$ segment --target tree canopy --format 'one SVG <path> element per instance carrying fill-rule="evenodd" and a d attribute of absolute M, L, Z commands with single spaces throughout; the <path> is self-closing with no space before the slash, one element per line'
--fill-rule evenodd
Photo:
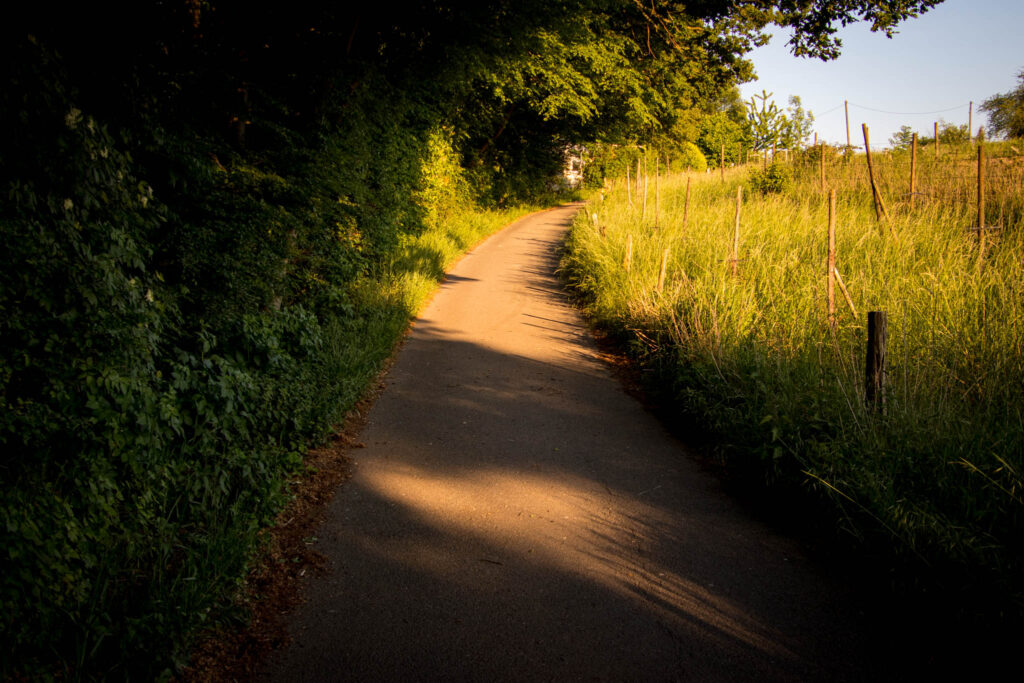
<path fill-rule="evenodd" d="M 829 0 L 799 1 L 709 0 L 685 3 L 674 0 L 503 0 L 485 3 L 456 0 L 396 0 L 353 8 L 311 0 L 297 0 L 278 10 L 258 11 L 238 0 L 208 2 L 140 3 L 77 7 L 59 19 L 46 16 L 32 31 L 59 46 L 72 69 L 86 82 L 93 104 L 127 103 L 119 119 L 161 106 L 192 107 L 230 119 L 238 141 L 265 134 L 251 114 L 286 105 L 289 119 L 312 125 L 373 66 L 435 106 L 460 127 L 469 146 L 485 156 L 500 154 L 499 138 L 531 130 L 531 137 L 634 140 L 677 129 L 690 111 L 754 74 L 742 54 L 766 40 L 763 30 L 770 22 L 791 30 L 794 54 L 827 59 L 838 55 L 837 27 L 856 21 L 870 21 L 873 30 L 891 33 L 897 23 L 935 5 L 939 0 Z"/>
<path fill-rule="evenodd" d="M 1018 74 L 1018 86 L 1009 92 L 995 95 L 983 102 L 980 109 L 988 114 L 989 122 L 989 133 L 996 137 L 1006 137 L 1019 138 L 1024 137 L 1024 68 Z"/>
<path fill-rule="evenodd" d="M 747 113 L 747 123 L 754 150 L 761 151 L 778 147 L 785 149 L 795 149 L 805 144 L 812 132 L 814 118 L 812 113 L 803 109 L 799 96 L 790 96 L 788 110 L 783 110 L 771 99 L 772 93 L 763 90 L 760 94 L 752 96 L 748 104 Z"/>
<path fill-rule="evenodd" d="M 493 206 L 541 197 L 573 142 L 673 144 L 691 165 L 704 163 L 694 143 L 702 133 L 736 136 L 733 88 L 754 75 L 744 56 L 771 22 L 792 29 L 795 53 L 827 59 L 836 55 L 835 26 L 863 19 L 882 32 L 937 3 L 933 0 L 696 0 L 397 0 L 358 4 L 297 0 L 269 7 L 238 0 L 140 0 L 114 3 L 26 4 L 7 22 L 2 63 L 7 80 L 0 92 L 0 219 L 5 249 L 0 251 L 0 543 L 4 564 L 0 589 L 0 677 L 156 678 L 195 629 L 230 596 L 307 445 L 325 434 L 358 378 L 340 376 L 341 350 L 377 323 L 366 301 L 408 312 L 364 283 L 388 268 L 399 250 L 461 205 Z"/>
<path fill-rule="evenodd" d="M 914 132 L 911 126 L 907 125 L 902 125 L 900 129 L 888 140 L 893 149 L 904 149 L 910 147 L 913 142 Z"/>

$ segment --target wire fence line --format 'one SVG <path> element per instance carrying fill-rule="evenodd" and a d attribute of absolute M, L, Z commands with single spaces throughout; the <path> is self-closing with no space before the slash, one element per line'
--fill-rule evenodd
<path fill-rule="evenodd" d="M 886 201 L 898 207 L 927 201 L 939 202 L 967 212 L 977 210 L 979 199 L 979 174 L 983 176 L 985 198 L 983 213 L 988 225 L 998 226 L 1020 219 L 1024 211 L 1024 141 L 1006 141 L 994 143 L 983 143 L 985 150 L 982 164 L 978 158 L 978 144 L 941 145 L 937 153 L 931 146 L 917 149 L 916 160 L 912 165 L 910 150 L 889 151 L 879 154 L 872 151 L 875 185 Z M 841 193 L 871 193 L 871 183 L 864 154 L 837 154 L 821 163 L 822 148 L 816 148 L 793 155 L 791 165 L 798 180 L 836 189 Z"/>

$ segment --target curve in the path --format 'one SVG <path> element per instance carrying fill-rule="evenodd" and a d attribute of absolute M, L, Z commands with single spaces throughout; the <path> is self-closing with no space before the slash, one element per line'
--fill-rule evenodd
<path fill-rule="evenodd" d="M 624 392 L 602 363 L 583 322 L 567 301 L 554 274 L 560 240 L 577 207 L 567 206 L 522 219 L 475 249 L 457 265 L 413 328 L 369 417 L 354 475 L 338 492 L 317 542 L 333 569 L 306 587 L 307 600 L 290 619 L 291 646 L 271 659 L 263 676 L 273 680 L 479 680 L 844 680 L 864 678 L 860 624 L 844 589 L 805 560 L 797 545 L 747 517 L 691 459 L 663 427 Z"/>

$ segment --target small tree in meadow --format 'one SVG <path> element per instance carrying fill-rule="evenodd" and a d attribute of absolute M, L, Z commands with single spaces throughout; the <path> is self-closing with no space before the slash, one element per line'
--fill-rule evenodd
<path fill-rule="evenodd" d="M 939 125 L 938 140 L 940 144 L 947 145 L 953 145 L 967 143 L 970 139 L 970 132 L 966 124 L 957 125 L 940 120 Z"/>
<path fill-rule="evenodd" d="M 789 98 L 788 116 L 785 116 L 786 124 L 783 129 L 780 142 L 784 148 L 797 149 L 805 146 L 813 131 L 814 115 L 809 111 L 803 109 L 800 97 L 794 95 Z"/>
<path fill-rule="evenodd" d="M 911 146 L 913 139 L 914 132 L 910 125 L 904 125 L 889 139 L 889 143 L 893 149 L 906 149 Z M 919 137 L 919 143 L 923 139 Z"/>
<path fill-rule="evenodd" d="M 781 138 L 788 125 L 788 121 L 785 114 L 771 98 L 773 94 L 763 90 L 761 94 L 752 96 L 748 104 L 748 115 L 749 131 L 754 150 L 762 151 L 780 143 Z"/>
<path fill-rule="evenodd" d="M 747 115 L 749 127 L 749 133 L 754 149 L 759 151 L 769 149 L 774 145 L 789 149 L 796 149 L 804 145 L 812 134 L 814 118 L 812 113 L 803 109 L 799 96 L 790 96 L 789 101 L 788 116 L 771 98 L 773 94 L 763 90 L 761 94 L 753 96 L 747 104 Z"/>

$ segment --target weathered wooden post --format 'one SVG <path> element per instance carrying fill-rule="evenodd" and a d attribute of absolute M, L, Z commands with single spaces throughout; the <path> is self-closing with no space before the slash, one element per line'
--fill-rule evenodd
<path fill-rule="evenodd" d="M 663 253 L 660 268 L 657 286 L 657 293 L 662 293 L 667 270 L 667 266 L 670 255 L 670 248 L 666 247 Z"/>
<path fill-rule="evenodd" d="M 648 180 L 647 157 L 647 152 L 645 147 L 643 159 L 643 192 L 642 203 L 641 220 L 643 221 L 646 215 L 648 192 Z"/>
<path fill-rule="evenodd" d="M 838 268 L 834 268 L 833 271 L 836 281 L 847 302 L 853 316 L 855 319 L 858 315 L 855 306 L 847 288 L 846 287 Z"/>
<path fill-rule="evenodd" d="M 848 155 L 850 153 L 851 147 L 850 127 L 849 120 L 848 101 L 844 100 L 845 115 L 846 123 L 846 134 L 847 146 L 846 150 Z"/>
<path fill-rule="evenodd" d="M 630 172 L 629 163 L 626 166 L 626 185 L 628 205 L 632 207 L 633 203 L 632 198 L 632 187 L 630 179 Z"/>
<path fill-rule="evenodd" d="M 885 380 L 887 360 L 887 329 L 885 312 L 877 311 L 868 312 L 868 332 L 866 362 L 865 391 L 865 399 L 868 409 L 884 414 L 886 401 L 885 390 Z"/>
<path fill-rule="evenodd" d="M 655 203 L 654 224 L 656 227 L 659 223 L 660 207 L 660 156 L 656 154 L 656 165 L 655 188 Z"/>
<path fill-rule="evenodd" d="M 735 226 L 733 248 L 731 263 L 732 263 L 732 275 L 737 278 L 738 274 L 740 222 L 742 199 L 742 186 L 738 186 L 737 191 L 735 217 Z"/>
<path fill-rule="evenodd" d="M 687 181 L 684 207 L 683 226 L 683 230 L 685 231 L 688 225 L 689 214 L 690 210 L 691 186 L 691 177 L 687 174 Z"/>
<path fill-rule="evenodd" d="M 912 211 L 914 207 L 916 189 L 916 177 L 917 155 L 917 133 L 913 133 L 911 147 L 910 185 L 910 189 L 909 204 Z"/>
<path fill-rule="evenodd" d="M 725 161 L 724 150 L 725 144 L 724 146 L 724 142 L 721 146 L 720 155 L 720 178 L 724 183 L 724 177 Z"/>
<path fill-rule="evenodd" d="M 938 123 L 934 121 L 934 155 L 936 160 L 938 158 L 939 150 L 938 124 Z"/>
<path fill-rule="evenodd" d="M 829 196 L 828 225 L 827 275 L 826 288 L 828 320 L 830 326 L 835 326 L 835 283 L 836 261 L 836 237 L 835 233 L 836 213 L 836 190 L 832 189 Z"/>
<path fill-rule="evenodd" d="M 880 192 L 877 187 L 873 171 L 873 167 L 869 139 L 869 131 L 866 124 L 862 124 L 869 178 L 874 201 L 874 206 L 876 213 L 876 220 L 880 223 L 887 221 L 888 217 Z"/>
<path fill-rule="evenodd" d="M 986 189 L 985 180 L 985 159 L 984 144 L 978 145 L 978 166 L 977 171 L 978 193 L 978 200 L 977 213 L 979 240 L 979 260 L 983 260 L 986 246 L 985 227 L 985 193 Z"/>
<path fill-rule="evenodd" d="M 631 264 L 633 248 L 633 238 L 631 234 L 627 238 L 627 243 L 625 256 L 624 261 L 624 270 L 628 273 L 631 269 Z"/>
<path fill-rule="evenodd" d="M 825 172 L 824 167 L 825 145 L 826 144 L 822 143 L 819 148 L 819 161 L 820 181 L 821 189 L 824 193 L 825 187 Z"/>

